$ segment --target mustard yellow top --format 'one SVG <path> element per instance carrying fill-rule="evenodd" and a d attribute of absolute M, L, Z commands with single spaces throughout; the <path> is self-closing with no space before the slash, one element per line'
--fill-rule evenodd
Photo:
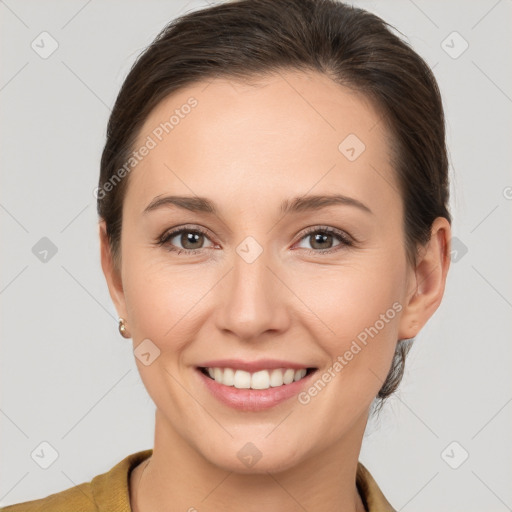
<path fill-rule="evenodd" d="M 95 477 L 89 482 L 85 482 L 57 493 L 52 494 L 44 498 L 21 503 L 1 508 L 0 512 L 131 512 L 129 496 L 129 479 L 130 473 L 138 464 L 152 455 L 153 450 L 149 449 L 131 454 L 125 458 L 108 471 Z M 356 483 L 367 512 L 396 512 L 386 499 L 367 469 L 359 461 L 357 472 Z"/>

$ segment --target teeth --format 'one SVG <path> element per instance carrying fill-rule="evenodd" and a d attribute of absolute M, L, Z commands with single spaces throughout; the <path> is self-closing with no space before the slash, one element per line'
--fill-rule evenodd
<path fill-rule="evenodd" d="M 221 369 L 220 377 L 219 379 L 215 379 L 215 380 L 222 381 L 225 385 L 229 386 L 233 386 L 234 384 L 234 379 L 235 373 L 233 369 L 229 368 L 225 368 L 222 374 L 222 370 Z"/>
<path fill-rule="evenodd" d="M 268 389 L 270 386 L 270 376 L 268 371 L 264 370 L 253 373 L 250 378 L 251 388 L 254 389 Z"/>
<path fill-rule="evenodd" d="M 251 387 L 251 374 L 245 371 L 237 370 L 234 375 L 234 387 L 241 389 L 246 389 Z M 214 379 L 218 382 L 223 383 L 223 378 L 219 379 Z"/>
<path fill-rule="evenodd" d="M 252 373 L 241 370 L 234 370 L 231 368 L 207 368 L 207 371 L 211 378 L 217 382 L 227 386 L 233 386 L 239 389 L 254 389 L 263 390 L 272 387 L 277 387 L 288 384 L 301 379 L 305 376 L 307 372 L 306 368 L 297 370 L 291 369 L 284 369 L 263 370 Z"/>
<path fill-rule="evenodd" d="M 283 371 L 279 369 L 273 369 L 270 375 L 270 386 L 275 387 L 282 386 L 283 384 Z"/>
<path fill-rule="evenodd" d="M 293 380 L 296 381 L 300 380 L 301 379 L 306 375 L 307 371 L 306 369 L 301 369 L 303 370 L 295 371 L 294 370 L 293 376 Z"/>
<path fill-rule="evenodd" d="M 294 381 L 295 373 L 296 372 L 292 369 L 288 369 L 284 372 L 283 379 L 284 384 L 289 384 Z"/>

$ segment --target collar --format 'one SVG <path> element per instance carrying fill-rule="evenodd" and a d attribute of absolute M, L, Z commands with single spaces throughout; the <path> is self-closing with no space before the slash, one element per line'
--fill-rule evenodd
<path fill-rule="evenodd" d="M 153 454 L 152 448 L 129 455 L 107 472 L 94 477 L 91 482 L 91 488 L 95 502 L 98 508 L 98 512 L 131 512 L 129 490 L 130 471 Z M 356 477 L 356 484 L 367 512 L 396 512 L 387 500 L 370 473 L 362 463 L 358 462 Z"/>

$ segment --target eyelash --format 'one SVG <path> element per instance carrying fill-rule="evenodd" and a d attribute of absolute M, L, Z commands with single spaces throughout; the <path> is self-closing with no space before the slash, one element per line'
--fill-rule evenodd
<path fill-rule="evenodd" d="M 317 255 L 330 254 L 338 251 L 345 247 L 350 247 L 354 246 L 354 240 L 345 233 L 337 229 L 326 226 L 314 226 L 306 231 L 299 240 L 299 242 L 308 236 L 314 233 L 332 234 L 332 235 L 336 236 L 341 243 L 332 248 L 324 250 L 304 249 L 308 254 L 313 254 Z M 200 234 L 208 237 L 208 232 L 200 228 L 192 228 L 182 227 L 173 231 L 165 233 L 158 239 L 157 244 L 159 246 L 167 245 L 167 250 L 179 254 L 185 253 L 189 255 L 194 255 L 199 253 L 205 248 L 197 249 L 179 249 L 167 243 L 177 235 L 184 233 L 191 233 Z"/>

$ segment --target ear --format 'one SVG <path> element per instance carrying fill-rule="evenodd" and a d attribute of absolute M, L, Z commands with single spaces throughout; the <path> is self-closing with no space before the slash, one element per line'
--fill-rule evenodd
<path fill-rule="evenodd" d="M 431 236 L 429 242 L 421 249 L 415 269 L 413 269 L 402 315 L 400 320 L 399 333 L 399 339 L 406 339 L 415 337 L 434 313 L 441 302 L 444 292 L 447 274 L 450 264 L 451 230 L 450 224 L 445 217 L 437 217 L 434 222 L 431 229 Z"/>
<path fill-rule="evenodd" d="M 122 284 L 121 273 L 121 269 L 117 269 L 115 266 L 107 234 L 105 221 L 102 219 L 99 223 L 100 249 L 101 253 L 101 264 L 107 283 L 111 298 L 120 317 L 127 318 L 125 298 Z"/>

